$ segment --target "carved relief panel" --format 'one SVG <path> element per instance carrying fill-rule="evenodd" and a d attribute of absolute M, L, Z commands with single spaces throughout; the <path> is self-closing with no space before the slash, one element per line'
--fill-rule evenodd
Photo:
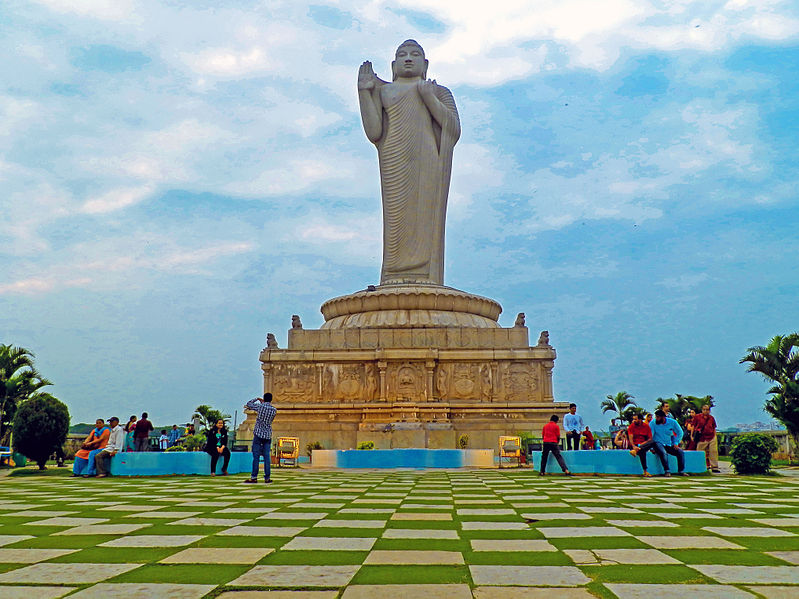
<path fill-rule="evenodd" d="M 272 391 L 276 399 L 291 402 L 300 402 L 311 401 L 314 395 L 315 367 L 310 364 L 276 364 L 272 370 Z"/>
<path fill-rule="evenodd" d="M 423 364 L 407 362 L 388 365 L 388 395 L 390 400 L 403 401 L 424 401 L 426 397 L 425 369 Z"/>
<path fill-rule="evenodd" d="M 538 383 L 538 376 L 534 369 L 532 364 L 528 362 L 505 362 L 501 366 L 503 392 L 505 401 L 528 401 L 537 395 Z"/>

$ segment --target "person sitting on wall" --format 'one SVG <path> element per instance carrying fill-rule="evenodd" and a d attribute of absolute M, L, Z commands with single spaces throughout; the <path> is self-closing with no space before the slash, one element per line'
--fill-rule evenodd
<path fill-rule="evenodd" d="M 569 407 L 569 413 L 564 416 L 564 427 L 566 431 L 566 438 L 567 450 L 571 450 L 573 443 L 575 451 L 579 449 L 582 428 L 584 423 L 581 415 L 577 414 L 577 407 L 575 403 L 571 403 Z"/>
<path fill-rule="evenodd" d="M 571 475 L 561 454 L 559 445 L 560 441 L 560 428 L 557 423 L 560 418 L 556 415 L 552 415 L 549 423 L 545 424 L 542 430 L 542 455 L 539 475 L 544 476 L 546 473 L 547 460 L 550 452 L 554 455 L 562 471 L 567 475 Z"/>
<path fill-rule="evenodd" d="M 668 463 L 667 454 L 674 455 L 677 459 L 679 476 L 685 476 L 684 467 L 685 467 L 684 452 L 677 446 L 684 433 L 674 417 L 668 418 L 663 410 L 658 409 L 655 413 L 655 423 L 651 426 L 652 432 L 652 439 L 631 450 L 632 455 L 642 454 L 651 449 L 659 458 L 664 470 L 664 476 L 671 476 Z"/>
<path fill-rule="evenodd" d="M 643 471 L 643 477 L 652 477 L 647 469 L 646 452 L 644 451 L 639 454 L 638 448 L 652 439 L 652 434 L 650 426 L 642 420 L 640 414 L 634 414 L 632 420 L 627 430 L 629 444 L 633 449 L 630 454 L 638 455 Z"/>
<path fill-rule="evenodd" d="M 216 468 L 219 457 L 223 457 L 222 476 L 228 475 L 227 471 L 231 455 L 228 447 L 228 431 L 223 420 L 219 419 L 216 423 L 215 426 L 207 431 L 207 437 L 205 451 L 210 455 L 211 459 L 210 468 L 211 476 L 215 476 Z"/>
<path fill-rule="evenodd" d="M 629 449 L 630 445 L 629 443 L 628 428 L 621 428 L 616 434 L 614 440 L 614 447 L 618 449 Z"/>
<path fill-rule="evenodd" d="M 119 420 L 116 416 L 109 419 L 109 425 L 111 429 L 107 445 L 95 455 L 95 461 L 98 478 L 106 477 L 110 475 L 110 461 L 112 457 L 123 450 L 126 440 L 126 433 L 124 428 L 119 425 Z"/>
<path fill-rule="evenodd" d="M 111 433 L 110 429 L 106 426 L 103 419 L 97 419 L 95 427 L 85 439 L 75 456 L 73 466 L 73 477 L 82 476 L 86 477 L 96 475 L 96 467 L 94 459 L 97 453 L 106 446 Z"/>
<path fill-rule="evenodd" d="M 581 433 L 584 438 L 584 449 L 591 450 L 595 450 L 595 440 L 591 431 L 590 431 L 588 426 L 586 426 L 584 431 Z"/>

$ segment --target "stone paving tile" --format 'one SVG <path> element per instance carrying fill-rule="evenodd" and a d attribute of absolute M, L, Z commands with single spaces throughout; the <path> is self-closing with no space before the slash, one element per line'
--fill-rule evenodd
<path fill-rule="evenodd" d="M 579 568 L 572 566 L 517 566 L 473 565 L 469 567 L 475 585 L 504 586 L 508 585 L 519 586 L 577 586 L 586 584 L 591 581 Z"/>
<path fill-rule="evenodd" d="M 128 599 L 132 597 L 167 597 L 171 599 L 199 599 L 214 589 L 216 585 L 155 583 L 101 583 L 75 593 L 69 597 L 80 599 Z"/>
<path fill-rule="evenodd" d="M 336 599 L 338 596 L 338 590 L 319 590 L 315 591 L 305 590 L 261 590 L 257 591 L 232 591 L 221 593 L 217 599 Z"/>
<path fill-rule="evenodd" d="M 109 518 L 97 518 L 75 517 L 53 517 L 31 522 L 25 523 L 24 526 L 49 526 L 72 527 L 84 525 L 100 524 L 109 520 Z"/>
<path fill-rule="evenodd" d="M 462 530 L 498 530 L 530 530 L 529 524 L 522 522 L 485 522 L 465 521 L 461 522 Z"/>
<path fill-rule="evenodd" d="M 475 599 L 553 599 L 553 588 L 525 587 L 492 587 L 486 586 L 475 588 L 473 592 Z M 557 589 L 554 593 L 557 599 L 596 599 L 596 596 L 581 588 L 574 588 L 564 587 Z"/>
<path fill-rule="evenodd" d="M 637 584 L 605 583 L 606 587 L 612 591 L 619 599 L 673 599 L 677 597 L 695 597 L 705 599 L 753 599 L 755 595 L 731 586 L 719 585 L 689 584 Z"/>
<path fill-rule="evenodd" d="M 784 517 L 782 518 L 760 518 L 752 519 L 752 521 L 763 525 L 777 527 L 799 527 L 799 518 L 793 517 Z"/>
<path fill-rule="evenodd" d="M 304 527 L 279 527 L 257 526 L 244 526 L 242 525 L 218 532 L 217 534 L 223 536 L 244 536 L 267 537 L 293 537 L 307 529 Z"/>
<path fill-rule="evenodd" d="M 63 535 L 63 536 L 86 535 L 124 535 L 150 526 L 150 524 L 94 524 L 90 525 L 79 526 L 55 533 L 54 536 Z"/>
<path fill-rule="evenodd" d="M 645 513 L 640 510 L 635 508 L 625 507 L 584 507 L 580 506 L 577 508 L 588 514 L 634 514 Z"/>
<path fill-rule="evenodd" d="M 710 519 L 721 519 L 721 516 L 715 515 L 715 514 L 697 513 L 692 512 L 686 513 L 673 513 L 671 512 L 667 513 L 663 512 L 658 514 L 665 518 L 676 519 L 700 519 L 704 521 Z"/>
<path fill-rule="evenodd" d="M 261 520 L 265 519 L 268 520 L 320 520 L 329 516 L 329 512 L 269 512 L 271 513 L 261 515 L 256 519 Z"/>
<path fill-rule="evenodd" d="M 609 519 L 606 523 L 619 527 L 647 527 L 658 528 L 656 527 L 668 528 L 679 527 L 679 525 L 672 522 L 661 520 L 617 520 Z"/>
<path fill-rule="evenodd" d="M 456 530 L 431 529 L 387 529 L 382 533 L 382 538 L 389 539 L 451 539 L 455 540 L 460 538 Z"/>
<path fill-rule="evenodd" d="M 36 599 L 57 599 L 73 591 L 75 587 L 49 586 L 39 586 L 35 587 L 27 586 L 0 586 L 0 596 L 4 599 L 31 599 L 32 588 L 35 588 Z"/>
<path fill-rule="evenodd" d="M 231 547 L 229 548 L 188 548 L 162 559 L 159 563 L 172 564 L 195 564 L 199 563 L 218 564 L 254 564 L 267 555 L 274 552 L 274 548 L 241 548 Z"/>
<path fill-rule="evenodd" d="M 395 513 L 395 509 L 391 508 L 343 508 L 336 513 L 341 514 L 354 514 L 358 515 L 381 514 L 391 514 Z M 323 515 L 327 517 L 327 514 Z"/>
<path fill-rule="evenodd" d="M 773 551 L 771 552 L 766 552 L 766 554 L 788 562 L 795 565 L 799 565 L 799 551 Z"/>
<path fill-rule="evenodd" d="M 378 550 L 371 551 L 364 562 L 364 565 L 460 565 L 465 563 L 461 552 L 451 551 L 412 551 L 390 550 Z"/>
<path fill-rule="evenodd" d="M 536 521 L 543 520 L 578 520 L 591 519 L 592 517 L 588 514 L 577 512 L 546 512 L 526 513 L 526 512 L 520 515 L 523 518 Z"/>
<path fill-rule="evenodd" d="M 66 511 L 44 510 L 23 510 L 14 512 L 3 514 L 4 517 L 27 517 L 34 518 L 57 517 L 61 517 L 76 513 L 75 511 Z"/>
<path fill-rule="evenodd" d="M 219 510 L 214 510 L 213 514 L 260 514 L 269 513 L 280 509 L 276 507 L 229 507 Z"/>
<path fill-rule="evenodd" d="M 459 508 L 456 513 L 460 516 L 489 516 L 512 515 L 516 515 L 515 510 L 504 508 L 488 508 L 484 509 L 480 508 Z"/>
<path fill-rule="evenodd" d="M 748 586 L 749 589 L 761 595 L 766 599 L 795 599 L 799 596 L 798 589 L 792 586 Z"/>
<path fill-rule="evenodd" d="M 108 506 L 99 508 L 98 511 L 122 511 L 133 512 L 154 511 L 157 507 L 150 504 L 146 505 L 130 504 L 116 504 Z"/>
<path fill-rule="evenodd" d="M 48 549 L 22 548 L 18 549 L 8 548 L 0 548 L 0 563 L 24 563 L 28 564 L 40 562 L 72 553 L 77 549 Z"/>
<path fill-rule="evenodd" d="M 123 515 L 124 518 L 136 518 L 147 519 L 151 518 L 162 519 L 171 519 L 186 518 L 195 516 L 201 512 L 166 511 L 165 511 L 159 511 L 137 512 Z"/>
<path fill-rule="evenodd" d="M 273 566 L 261 565 L 253 568 L 241 576 L 227 584 L 234 586 L 262 586 L 285 587 L 342 587 L 347 585 L 360 568 L 360 565 L 306 566 L 295 566 L 285 565 Z"/>
<path fill-rule="evenodd" d="M 547 541 L 538 539 L 472 539 L 470 543 L 473 551 L 478 552 L 521 552 L 544 551 L 557 551 L 557 548 Z"/>
<path fill-rule="evenodd" d="M 448 513 L 424 513 L 402 512 L 392 514 L 390 519 L 397 521 L 452 521 L 452 515 Z"/>
<path fill-rule="evenodd" d="M 206 537 L 195 535 L 130 535 L 101 543 L 99 546 L 108 547 L 175 547 L 184 546 L 196 542 Z"/>
<path fill-rule="evenodd" d="M 0 535 L 0 547 L 7 545 L 34 538 L 32 535 Z"/>
<path fill-rule="evenodd" d="M 632 565 L 659 564 L 680 564 L 680 561 L 655 549 L 597 549 L 593 550 L 563 550 L 577 565 L 603 565 L 626 564 Z"/>
<path fill-rule="evenodd" d="M 742 546 L 731 542 L 725 539 L 713 536 L 636 536 L 637 539 L 653 547 L 660 549 L 746 549 Z"/>
<path fill-rule="evenodd" d="M 360 537 L 294 537 L 293 539 L 281 547 L 281 551 L 290 550 L 338 551 L 366 551 L 370 550 L 376 541 L 376 538 Z"/>
<path fill-rule="evenodd" d="M 226 526 L 231 527 L 248 522 L 252 519 L 211 518 L 201 517 L 190 517 L 174 521 L 166 524 L 169 525 L 194 526 L 213 527 Z"/>
<path fill-rule="evenodd" d="M 790 532 L 779 529 L 763 527 L 702 527 L 702 529 L 722 536 L 735 537 L 782 537 L 795 536 L 795 534 Z"/>
<path fill-rule="evenodd" d="M 710 578 L 712 578 L 722 583 L 739 584 L 763 583 L 774 584 L 792 584 L 799 585 L 799 568 L 792 566 L 756 566 L 722 565 L 686 564 Z M 799 586 L 796 592 L 799 596 Z"/>
<path fill-rule="evenodd" d="M 386 520 L 320 520 L 312 526 L 316 528 L 347 528 L 370 529 L 384 529 L 386 525 Z"/>
<path fill-rule="evenodd" d="M 630 533 L 615 527 L 588 526 L 584 527 L 544 527 L 537 529 L 548 538 L 571 538 L 594 537 L 608 537 L 631 536 Z"/>
<path fill-rule="evenodd" d="M 316 509 L 327 508 L 331 510 L 336 510 L 344 506 L 344 503 L 322 502 L 304 502 L 293 503 L 287 507 L 294 508 L 311 508 Z"/>
<path fill-rule="evenodd" d="M 0 574 L 0 583 L 33 583 L 46 584 L 55 581 L 64 584 L 94 583 L 108 579 L 141 566 L 143 564 L 111 563 L 38 563 L 8 572 Z"/>

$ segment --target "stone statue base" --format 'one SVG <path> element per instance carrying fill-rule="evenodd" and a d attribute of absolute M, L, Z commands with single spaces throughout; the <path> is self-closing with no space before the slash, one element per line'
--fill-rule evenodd
<path fill-rule="evenodd" d="M 468 448 L 497 448 L 498 436 L 523 431 L 538 432 L 553 413 L 564 413 L 568 404 L 553 401 L 551 376 L 557 352 L 545 341 L 531 348 L 526 326 L 501 328 L 496 321 L 502 309 L 497 302 L 450 288 L 430 285 L 387 285 L 330 300 L 321 307 L 326 322 L 318 331 L 292 327 L 288 336 L 288 349 L 265 348 L 260 355 L 264 377 L 264 390 L 272 392 L 278 416 L 273 426 L 275 438 L 281 435 L 300 437 L 302 445 L 319 441 L 325 449 L 354 449 L 360 442 L 371 441 L 379 448 L 415 447 L 456 448 L 459 436 L 468 435 Z M 251 440 L 254 416 L 251 412 L 239 428 L 238 440 Z"/>

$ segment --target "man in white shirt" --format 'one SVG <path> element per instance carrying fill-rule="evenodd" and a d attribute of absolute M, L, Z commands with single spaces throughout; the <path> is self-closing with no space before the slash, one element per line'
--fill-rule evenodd
<path fill-rule="evenodd" d="M 573 443 L 575 451 L 579 449 L 581 434 L 584 429 L 584 425 L 582 417 L 576 413 L 577 411 L 577 404 L 571 403 L 569 407 L 569 412 L 564 417 L 563 422 L 566 433 L 567 450 L 571 450 Z"/>
<path fill-rule="evenodd" d="M 113 417 L 108 420 L 111 430 L 110 436 L 107 444 L 104 449 L 99 452 L 95 455 L 95 461 L 98 473 L 96 477 L 107 477 L 110 473 L 110 462 L 111 458 L 123 449 L 126 435 L 123 427 L 119 425 L 119 418 Z"/>

